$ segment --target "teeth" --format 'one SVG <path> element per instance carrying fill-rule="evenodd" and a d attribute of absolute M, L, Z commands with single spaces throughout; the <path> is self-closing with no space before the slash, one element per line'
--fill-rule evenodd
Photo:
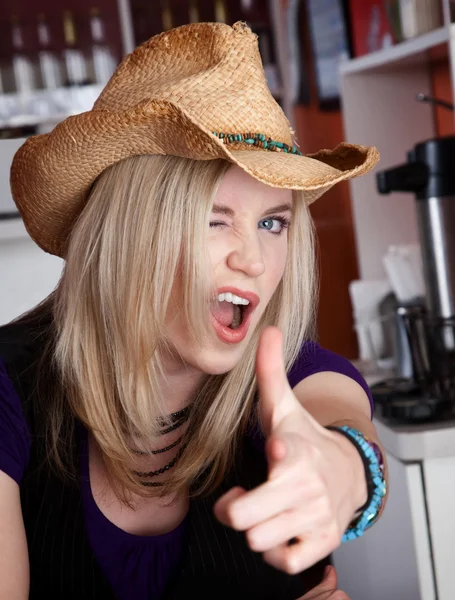
<path fill-rule="evenodd" d="M 219 294 L 218 299 L 219 302 L 224 302 L 222 301 L 230 302 L 237 305 L 248 305 L 250 302 L 246 299 L 238 296 L 229 292 L 225 293 Z"/>

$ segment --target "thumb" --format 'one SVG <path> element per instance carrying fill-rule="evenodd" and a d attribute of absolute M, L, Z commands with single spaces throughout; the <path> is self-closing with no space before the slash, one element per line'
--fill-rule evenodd
<path fill-rule="evenodd" d="M 332 565 L 328 565 L 325 569 L 323 578 L 320 585 L 321 587 L 321 591 L 333 591 L 337 589 L 337 574 L 335 569 Z"/>
<path fill-rule="evenodd" d="M 290 390 L 285 369 L 283 357 L 283 337 L 281 331 L 275 327 L 267 327 L 262 331 L 259 341 L 256 357 L 256 373 L 259 396 L 259 411 L 262 424 L 267 435 L 273 429 L 277 408 L 281 403 L 286 394 Z"/>

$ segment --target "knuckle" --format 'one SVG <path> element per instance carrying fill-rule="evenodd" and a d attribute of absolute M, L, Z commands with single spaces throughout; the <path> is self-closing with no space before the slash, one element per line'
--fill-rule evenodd
<path fill-rule="evenodd" d="M 241 516 L 237 508 L 234 504 L 232 504 L 227 506 L 225 512 L 227 521 L 230 526 L 235 529 L 241 530 Z"/>
<path fill-rule="evenodd" d="M 256 552 L 260 552 L 264 550 L 263 541 L 256 531 L 249 530 L 246 533 L 247 542 L 251 550 L 255 551 Z"/>
<path fill-rule="evenodd" d="M 323 494 L 318 497 L 315 509 L 320 522 L 328 526 L 332 525 L 333 521 L 335 521 L 335 517 L 333 509 L 332 504 L 327 494 Z"/>
<path fill-rule="evenodd" d="M 298 556 L 291 556 L 286 557 L 284 561 L 283 569 L 287 574 L 292 575 L 298 574 L 302 571 L 302 567 L 299 560 Z"/>

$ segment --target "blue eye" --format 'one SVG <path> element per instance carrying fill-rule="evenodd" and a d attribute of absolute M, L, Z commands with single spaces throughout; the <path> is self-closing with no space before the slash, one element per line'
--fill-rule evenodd
<path fill-rule="evenodd" d="M 271 217 L 264 219 L 259 222 L 259 228 L 264 229 L 276 235 L 280 235 L 283 231 L 285 229 L 289 226 L 289 220 L 284 217 Z"/>

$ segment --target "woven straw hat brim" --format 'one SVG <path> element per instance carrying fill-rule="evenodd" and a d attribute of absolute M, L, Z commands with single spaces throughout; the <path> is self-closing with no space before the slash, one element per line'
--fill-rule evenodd
<path fill-rule="evenodd" d="M 171 102 L 163 100 L 148 100 L 134 108 L 119 112 L 95 109 L 66 119 L 50 133 L 29 138 L 16 152 L 11 171 L 11 187 L 13 196 L 29 234 L 42 249 L 52 254 L 64 257 L 70 232 L 84 206 L 94 181 L 108 167 L 126 158 L 137 155 L 172 155 L 202 160 L 223 158 L 237 165 L 259 181 L 271 186 L 305 191 L 305 199 L 309 204 L 338 182 L 367 172 L 377 163 L 378 153 L 375 148 L 342 144 L 333 150 L 325 150 L 309 156 L 301 156 L 255 148 L 242 149 L 240 144 L 225 144 L 195 118 Z"/>

